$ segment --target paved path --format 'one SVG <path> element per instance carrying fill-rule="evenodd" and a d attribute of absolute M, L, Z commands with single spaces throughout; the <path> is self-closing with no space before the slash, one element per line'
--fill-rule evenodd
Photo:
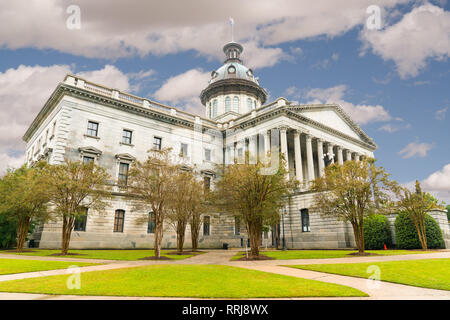
<path fill-rule="evenodd" d="M 0 258 L 15 259 L 63 261 L 81 262 L 106 263 L 102 265 L 81 267 L 79 271 L 84 272 L 118 269 L 160 264 L 195 264 L 202 265 L 207 264 L 226 265 L 303 278 L 339 284 L 355 288 L 369 294 L 369 298 L 329 298 L 332 299 L 414 299 L 441 299 L 450 300 L 450 291 L 421 288 L 385 282 L 380 282 L 380 287 L 374 288 L 367 285 L 367 279 L 336 275 L 306 270 L 295 269 L 279 265 L 348 263 L 411 260 L 443 258 L 450 258 L 450 251 L 443 251 L 424 254 L 399 255 L 395 256 L 376 256 L 321 259 L 270 260 L 252 261 L 229 261 L 239 250 L 211 250 L 206 253 L 182 260 L 168 260 L 156 261 L 152 260 L 142 261 L 122 261 L 110 260 L 52 257 L 24 256 L 0 254 Z M 0 293 L 0 299 L 28 300 L 57 299 L 69 300 L 76 299 L 153 299 L 167 299 L 158 297 L 147 297 L 143 298 L 131 297 L 100 297 L 33 294 L 13 293 Z M 66 268 L 59 270 L 54 270 L 6 275 L 0 275 L 0 282 L 11 280 L 67 274 Z"/>

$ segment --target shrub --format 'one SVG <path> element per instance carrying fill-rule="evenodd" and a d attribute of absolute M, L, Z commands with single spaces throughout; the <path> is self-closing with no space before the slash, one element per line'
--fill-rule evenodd
<path fill-rule="evenodd" d="M 374 214 L 364 219 L 364 242 L 366 250 L 376 250 L 384 248 L 385 243 L 387 247 L 391 247 L 392 243 L 392 238 L 387 217 L 382 215 Z"/>
<path fill-rule="evenodd" d="M 421 249 L 420 243 L 416 228 L 412 220 L 407 213 L 403 212 L 398 214 L 394 223 L 395 229 L 396 244 L 397 248 L 402 249 Z M 427 244 L 429 249 L 440 248 L 444 248 L 444 242 L 440 228 L 438 224 L 431 216 L 427 214 L 425 218 L 425 228 L 426 232 Z"/>
<path fill-rule="evenodd" d="M 8 249 L 14 247 L 16 244 L 16 239 L 17 235 L 16 230 L 16 224 L 7 220 L 5 216 L 0 214 L 0 248 L 4 249 Z"/>

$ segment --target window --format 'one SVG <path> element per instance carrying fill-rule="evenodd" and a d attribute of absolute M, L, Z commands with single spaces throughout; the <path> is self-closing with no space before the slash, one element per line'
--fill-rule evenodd
<path fill-rule="evenodd" d="M 44 145 L 45 144 L 46 144 L 48 140 L 49 133 L 49 129 L 46 130 Z"/>
<path fill-rule="evenodd" d="M 236 73 L 236 68 L 234 66 L 230 66 L 228 69 L 228 73 L 232 74 Z"/>
<path fill-rule="evenodd" d="M 188 152 L 188 148 L 187 144 L 183 143 L 181 143 L 180 156 L 182 157 L 186 157 Z"/>
<path fill-rule="evenodd" d="M 302 230 L 302 232 L 310 232 L 310 227 L 309 216 L 308 209 L 302 209 L 301 212 Z"/>
<path fill-rule="evenodd" d="M 213 102 L 213 106 L 212 117 L 213 118 L 217 117 L 217 113 L 218 103 L 216 98 Z"/>
<path fill-rule="evenodd" d="M 251 111 L 252 109 L 252 104 L 253 106 L 252 101 L 249 97 L 247 100 L 247 105 L 248 111 Z"/>
<path fill-rule="evenodd" d="M 148 226 L 147 233 L 155 233 L 155 214 L 152 212 L 150 212 L 149 215 Z"/>
<path fill-rule="evenodd" d="M 231 99 L 228 95 L 225 99 L 225 112 L 229 112 L 231 109 Z"/>
<path fill-rule="evenodd" d="M 119 184 L 124 185 L 128 184 L 127 183 L 129 167 L 129 165 L 130 164 L 121 162 L 119 165 L 119 171 L 118 180 Z"/>
<path fill-rule="evenodd" d="M 210 191 L 211 187 L 211 178 L 209 177 L 204 177 L 204 187 L 205 191 Z"/>
<path fill-rule="evenodd" d="M 87 135 L 97 137 L 98 135 L 98 128 L 99 124 L 95 122 L 91 121 L 88 121 Z"/>
<path fill-rule="evenodd" d="M 254 101 L 254 109 L 258 108 L 257 107 L 257 103 L 255 99 Z"/>
<path fill-rule="evenodd" d="M 55 134 L 56 126 L 56 121 L 53 122 L 52 130 L 52 134 L 50 138 L 51 140 Z"/>
<path fill-rule="evenodd" d="M 127 144 L 131 144 L 132 140 L 132 131 L 130 130 L 123 129 L 125 130 L 123 130 L 122 143 Z"/>
<path fill-rule="evenodd" d="M 203 235 L 206 236 L 210 235 L 210 217 L 208 216 L 204 216 L 203 221 Z"/>
<path fill-rule="evenodd" d="M 86 231 L 87 216 L 88 212 L 88 208 L 83 208 L 84 213 L 82 214 L 80 214 L 75 217 L 74 226 L 74 231 L 79 231 L 83 232 Z"/>
<path fill-rule="evenodd" d="M 94 161 L 94 157 L 84 156 L 83 157 L 83 163 L 87 164 Z"/>
<path fill-rule="evenodd" d="M 207 161 L 211 161 L 211 151 L 212 150 L 208 149 L 203 150 L 205 151 L 205 160 Z"/>
<path fill-rule="evenodd" d="M 239 97 L 237 96 L 236 95 L 233 99 L 233 111 L 237 112 L 238 114 L 239 112 Z"/>
<path fill-rule="evenodd" d="M 243 148 L 238 148 L 238 158 L 241 159 L 243 158 Z"/>
<path fill-rule="evenodd" d="M 154 137 L 154 139 L 153 143 L 154 149 L 159 150 L 161 150 L 162 144 L 162 138 L 158 137 Z"/>
<path fill-rule="evenodd" d="M 116 232 L 123 232 L 124 226 L 124 221 L 125 211 L 123 210 L 116 210 L 115 213 L 114 223 L 114 227 L 113 231 Z"/>
<path fill-rule="evenodd" d="M 235 235 L 240 235 L 240 219 L 239 217 L 235 217 L 235 226 L 234 231 Z"/>

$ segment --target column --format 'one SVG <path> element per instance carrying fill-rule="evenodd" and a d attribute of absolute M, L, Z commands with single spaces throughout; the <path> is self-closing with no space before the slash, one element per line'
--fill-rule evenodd
<path fill-rule="evenodd" d="M 308 176 L 308 180 L 311 181 L 315 179 L 314 174 L 313 156 L 312 147 L 312 136 L 308 134 L 306 136 L 306 146 L 307 160 Z"/>
<path fill-rule="evenodd" d="M 333 150 L 333 145 L 331 143 L 327 143 L 328 150 L 327 152 L 328 154 L 331 158 L 331 164 L 335 162 Z"/>
<path fill-rule="evenodd" d="M 257 136 L 255 135 L 253 135 L 248 138 L 249 140 L 249 163 L 252 164 L 256 164 L 257 160 Z"/>
<path fill-rule="evenodd" d="M 295 157 L 296 177 L 296 178 L 299 182 L 303 182 L 302 162 L 301 153 L 300 134 L 302 133 L 298 130 L 296 130 L 294 134 L 294 139 Z"/>
<path fill-rule="evenodd" d="M 347 161 L 351 161 L 352 159 L 351 155 L 351 151 L 350 150 L 346 150 L 346 157 Z"/>
<path fill-rule="evenodd" d="M 360 161 L 360 154 L 356 152 L 355 153 L 355 159 L 356 161 Z"/>
<path fill-rule="evenodd" d="M 338 146 L 337 146 L 337 157 L 338 163 L 339 165 L 343 165 L 343 152 L 342 147 Z"/>
<path fill-rule="evenodd" d="M 280 139 L 281 151 L 284 156 L 285 160 L 285 165 L 287 172 L 288 170 L 287 176 L 289 179 L 289 168 L 288 155 L 287 136 L 287 127 L 280 127 Z"/>
<path fill-rule="evenodd" d="M 264 135 L 264 151 L 266 156 L 269 151 L 271 151 L 271 147 L 270 149 L 271 143 L 271 132 L 272 131 L 268 130 L 267 131 Z"/>
<path fill-rule="evenodd" d="M 324 166 L 323 149 L 323 140 L 322 140 L 318 138 L 317 141 L 317 150 L 318 158 L 319 172 L 320 176 L 323 176 L 324 174 Z"/>

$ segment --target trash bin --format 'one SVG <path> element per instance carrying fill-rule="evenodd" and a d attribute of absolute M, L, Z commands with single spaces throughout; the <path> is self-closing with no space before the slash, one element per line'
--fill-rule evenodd
<path fill-rule="evenodd" d="M 228 250 L 228 243 L 223 243 L 223 248 L 224 250 Z"/>

